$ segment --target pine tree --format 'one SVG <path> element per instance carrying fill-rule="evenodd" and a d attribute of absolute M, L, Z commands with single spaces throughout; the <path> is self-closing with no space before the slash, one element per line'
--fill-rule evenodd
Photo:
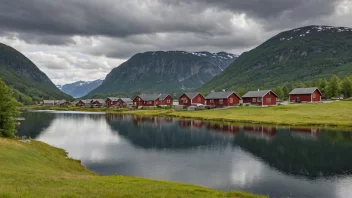
<path fill-rule="evenodd" d="M 289 96 L 289 90 L 287 86 L 285 84 L 282 88 L 283 95 L 283 99 L 287 99 Z"/>
<path fill-rule="evenodd" d="M 330 98 L 333 97 L 339 97 L 341 92 L 340 93 L 340 88 L 339 84 L 340 80 L 335 74 L 330 80 L 328 88 L 328 95 Z"/>
<path fill-rule="evenodd" d="M 5 137 L 14 137 L 15 135 L 15 118 L 18 114 L 17 105 L 18 104 L 15 98 L 12 96 L 13 94 L 12 90 L 6 86 L 4 82 L 1 81 L 1 78 L 0 81 L 0 136 Z"/>
<path fill-rule="evenodd" d="M 347 76 L 343 79 L 342 84 L 342 91 L 344 95 L 345 98 L 350 98 L 352 95 L 352 80 L 348 77 Z"/>
<path fill-rule="evenodd" d="M 284 93 L 282 89 L 283 88 L 279 86 L 275 88 L 274 87 L 273 92 L 274 92 L 278 95 L 281 100 L 284 100 L 285 98 Z"/>
<path fill-rule="evenodd" d="M 328 83 L 326 79 L 319 79 L 319 85 L 318 87 L 321 92 L 322 92 L 323 96 L 325 96 L 326 98 L 327 94 L 327 89 Z"/>

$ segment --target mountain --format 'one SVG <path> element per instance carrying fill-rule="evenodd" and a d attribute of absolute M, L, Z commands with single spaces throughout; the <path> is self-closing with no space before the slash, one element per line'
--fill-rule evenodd
<path fill-rule="evenodd" d="M 57 85 L 57 86 L 61 91 L 70 95 L 74 97 L 75 98 L 79 98 L 86 95 L 94 89 L 101 85 L 104 80 L 105 79 L 97 79 L 99 80 L 91 81 L 80 81 L 68 84 L 62 85 Z"/>
<path fill-rule="evenodd" d="M 341 76 L 352 74 L 352 29 L 344 27 L 318 26 L 309 26 L 298 28 L 280 33 L 249 52 L 244 53 L 222 73 L 203 85 L 200 90 L 205 92 L 210 90 L 247 88 L 255 90 L 259 88 L 273 88 L 279 85 L 310 81 L 319 78 L 329 78 L 334 74 Z"/>
<path fill-rule="evenodd" d="M 43 99 L 72 99 L 72 97 L 60 91 L 44 73 L 32 62 L 26 57 L 18 51 L 9 46 L 0 43 L 0 78 L 10 87 L 14 90 L 14 95 L 18 101 L 28 104 L 39 101 Z"/>
<path fill-rule="evenodd" d="M 206 52 L 199 52 L 171 51 L 157 51 L 153 52 L 138 53 L 122 64 L 111 71 L 107 76 L 101 86 L 91 92 L 88 96 L 104 93 L 104 94 L 113 93 L 126 93 L 149 92 L 165 92 L 170 93 L 190 89 L 198 88 L 206 82 L 210 80 L 215 76 L 222 72 L 226 68 L 237 58 L 237 56 L 229 53 L 223 52 L 214 53 Z"/>

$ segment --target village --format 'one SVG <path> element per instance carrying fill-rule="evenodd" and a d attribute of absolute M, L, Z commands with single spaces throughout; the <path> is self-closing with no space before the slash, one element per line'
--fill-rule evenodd
<path fill-rule="evenodd" d="M 40 105 L 47 106 L 55 106 L 74 105 L 80 107 L 98 107 L 117 108 L 122 107 L 139 108 L 172 107 L 176 110 L 182 110 L 186 109 L 190 111 L 195 110 L 230 107 L 233 106 L 275 106 L 279 104 L 284 104 L 279 99 L 278 95 L 271 90 L 248 91 L 244 96 L 239 96 L 236 92 L 224 90 L 220 92 L 216 92 L 212 91 L 209 95 L 204 96 L 199 92 L 195 92 L 183 93 L 178 99 L 174 99 L 170 94 L 142 94 L 138 95 L 132 99 L 128 98 L 109 97 L 106 99 L 81 99 L 75 102 L 60 100 L 44 100 Z M 310 88 L 294 88 L 289 94 L 289 103 L 317 103 L 322 101 L 322 92 L 316 87 L 312 87 Z"/>

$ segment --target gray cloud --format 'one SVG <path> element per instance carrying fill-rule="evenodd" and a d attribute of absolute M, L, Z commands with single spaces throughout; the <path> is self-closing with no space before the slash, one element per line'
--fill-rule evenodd
<path fill-rule="evenodd" d="M 101 77 L 110 71 L 112 67 L 117 65 L 137 53 L 146 51 L 165 50 L 208 51 L 226 51 L 239 54 L 256 46 L 281 31 L 306 25 L 319 24 L 342 26 L 352 26 L 352 0 L 346 0 L 204 0 L 123 0 L 119 1 L 109 0 L 10 0 L 0 0 L 0 41 L 15 47 L 28 56 L 56 82 L 71 81 L 78 78 L 94 80 Z M 70 73 L 70 69 L 76 71 Z"/>

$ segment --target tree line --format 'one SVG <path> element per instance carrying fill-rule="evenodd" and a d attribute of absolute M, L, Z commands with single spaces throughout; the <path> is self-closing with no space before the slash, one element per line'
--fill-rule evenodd
<path fill-rule="evenodd" d="M 19 113 L 17 108 L 18 104 L 16 100 L 13 96 L 14 93 L 13 90 L 6 86 L 6 85 L 0 78 L 0 137 L 15 137 L 15 131 L 16 117 Z"/>

